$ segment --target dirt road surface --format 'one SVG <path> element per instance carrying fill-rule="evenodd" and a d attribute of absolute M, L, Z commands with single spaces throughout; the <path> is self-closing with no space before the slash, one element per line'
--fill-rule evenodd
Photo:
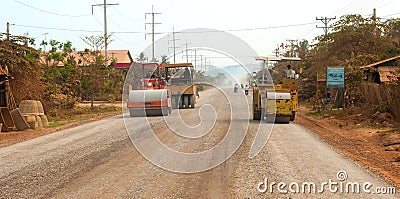
<path fill-rule="evenodd" d="M 240 138 L 240 133 L 247 134 L 237 151 L 226 161 L 212 169 L 196 173 L 179 173 L 168 171 L 155 165 L 142 156 L 129 139 L 126 127 L 135 129 L 135 134 L 149 153 L 164 155 L 163 150 L 157 147 L 146 134 L 153 131 L 160 141 L 170 148 L 189 153 L 204 151 L 217 145 L 226 137 L 228 127 L 235 124 L 231 121 L 235 114 L 230 114 L 229 103 L 220 91 L 212 89 L 201 94 L 196 110 L 174 110 L 167 123 L 174 125 L 180 114 L 187 125 L 194 126 L 203 120 L 207 129 L 207 122 L 213 123 L 210 132 L 198 138 L 185 138 L 171 132 L 161 116 L 149 118 L 149 124 L 152 128 L 148 129 L 145 124 L 133 122 L 141 118 L 126 118 L 127 126 L 122 116 L 113 117 L 57 132 L 9 146 L 0 148 L 0 198 L 175 198 L 377 198 L 400 198 L 399 194 L 381 194 L 351 193 L 346 193 L 345 184 L 358 182 L 362 193 L 364 183 L 370 183 L 369 190 L 374 193 L 377 187 L 392 187 L 376 175 L 363 168 L 319 139 L 303 127 L 294 123 L 274 125 L 269 141 L 258 155 L 253 158 L 248 158 L 250 149 L 260 124 L 251 120 L 246 132 L 236 132 Z M 232 139 L 225 151 L 217 151 L 201 161 L 210 162 L 233 149 L 238 140 Z M 302 184 L 313 182 L 316 186 L 315 193 L 302 193 Z M 177 160 L 164 160 L 184 167 L 197 167 L 192 162 Z M 216 113 L 216 117 L 202 118 L 198 114 L 202 105 L 206 105 L 203 111 Z M 297 189 L 295 184 L 299 184 L 299 193 L 291 193 Z M 323 182 L 338 183 L 331 187 Z M 243 113 L 237 117 L 244 117 L 249 113 Z M 264 122 L 259 128 L 266 128 Z M 278 193 L 285 190 L 289 193 Z M 238 131 L 242 127 L 234 127 Z M 347 178 L 341 181 L 346 174 Z M 338 176 L 338 172 L 343 172 Z"/>

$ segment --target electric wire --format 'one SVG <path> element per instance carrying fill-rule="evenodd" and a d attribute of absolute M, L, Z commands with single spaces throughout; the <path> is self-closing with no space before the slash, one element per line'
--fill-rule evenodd
<path fill-rule="evenodd" d="M 53 15 L 65 17 L 86 17 L 91 15 L 71 15 L 61 14 L 57 13 L 44 10 L 33 6 L 26 3 L 22 2 L 18 0 L 13 0 L 16 2 L 27 7 L 34 9 L 41 12 Z"/>

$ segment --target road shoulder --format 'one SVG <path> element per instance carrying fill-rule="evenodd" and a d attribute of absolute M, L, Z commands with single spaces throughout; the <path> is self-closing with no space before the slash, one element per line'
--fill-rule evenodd
<path fill-rule="evenodd" d="M 351 125 L 350 126 L 349 121 L 345 121 L 327 117 L 315 116 L 307 115 L 308 109 L 305 107 L 301 107 L 296 118 L 295 123 L 299 124 L 310 130 L 321 139 L 364 167 L 380 176 L 387 181 L 394 184 L 396 187 L 400 187 L 400 152 L 387 147 L 388 142 L 387 137 L 383 132 L 376 129 L 369 128 L 359 124 Z"/>

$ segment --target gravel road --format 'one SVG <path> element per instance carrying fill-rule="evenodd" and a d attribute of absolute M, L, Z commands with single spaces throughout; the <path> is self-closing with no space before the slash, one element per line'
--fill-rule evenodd
<path fill-rule="evenodd" d="M 126 118 L 126 126 L 122 116 L 116 116 L 54 133 L 6 147 L 0 148 L 0 198 L 210 198 L 399 198 L 399 194 L 364 194 L 351 193 L 346 193 L 346 185 L 352 183 L 360 183 L 360 193 L 365 185 L 372 193 L 379 187 L 387 187 L 391 186 L 372 173 L 361 167 L 320 140 L 309 131 L 301 126 L 293 123 L 274 125 L 268 142 L 260 153 L 253 158 L 249 158 L 249 152 L 258 128 L 268 128 L 268 124 L 252 122 L 243 122 L 243 126 L 236 126 L 249 114 L 239 110 L 240 114 L 231 113 L 229 108 L 234 102 L 228 102 L 222 93 L 214 88 L 201 94 L 197 107 L 204 105 L 202 109 L 173 111 L 165 123 L 162 117 L 150 117 L 147 124 L 136 122 L 144 118 Z M 128 136 L 136 136 L 144 150 L 161 160 L 182 168 L 197 168 L 199 160 L 210 164 L 234 149 L 243 134 L 244 139 L 237 151 L 226 161 L 210 170 L 194 173 L 178 173 L 156 166 L 145 158 L 132 143 Z M 210 153 L 205 159 L 189 161 L 178 159 L 163 159 L 164 149 L 159 147 L 147 134 L 152 131 L 166 147 L 187 153 L 200 152 L 216 146 L 227 139 L 227 147 Z M 204 136 L 193 131 L 194 138 L 186 138 L 171 132 L 171 126 L 177 131 L 196 126 L 202 120 L 204 124 L 203 130 L 211 130 Z M 302 185 L 309 182 L 311 193 L 302 193 Z M 230 126 L 237 135 L 230 139 L 227 132 Z M 299 193 L 293 193 L 297 184 Z M 217 113 L 209 117 L 204 113 Z M 126 127 L 136 130 L 126 132 Z M 182 122 L 190 127 L 181 126 Z M 312 189 L 312 182 L 317 188 Z M 177 119 L 180 114 L 182 121 Z"/>

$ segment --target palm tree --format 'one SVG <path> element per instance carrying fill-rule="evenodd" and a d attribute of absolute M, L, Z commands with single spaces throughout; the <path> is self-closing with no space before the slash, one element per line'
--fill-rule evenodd
<path fill-rule="evenodd" d="M 136 60 L 139 62 L 143 63 L 147 58 L 145 56 L 144 52 L 141 52 L 139 55 L 139 56 Z"/>
<path fill-rule="evenodd" d="M 169 64 L 170 62 L 168 60 L 167 55 L 162 55 L 161 59 L 161 63 L 164 64 Z"/>

